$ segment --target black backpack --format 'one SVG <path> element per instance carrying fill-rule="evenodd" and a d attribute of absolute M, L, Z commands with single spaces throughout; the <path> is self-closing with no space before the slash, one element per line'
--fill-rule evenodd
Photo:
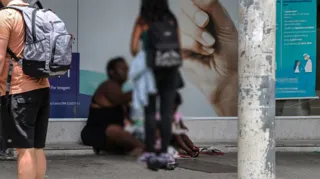
<path fill-rule="evenodd" d="M 155 69 L 171 69 L 180 67 L 182 64 L 181 52 L 179 40 L 179 36 L 176 23 L 172 20 L 166 20 L 162 21 L 159 21 L 151 23 L 147 32 L 147 50 L 146 48 L 147 56 L 147 64 L 150 68 Z"/>

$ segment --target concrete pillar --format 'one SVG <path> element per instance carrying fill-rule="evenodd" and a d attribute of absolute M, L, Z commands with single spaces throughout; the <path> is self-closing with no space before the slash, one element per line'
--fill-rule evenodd
<path fill-rule="evenodd" d="M 238 112 L 239 118 L 238 125 L 238 179 L 275 179 L 275 142 L 274 138 L 275 112 L 275 41 L 276 19 L 276 0 L 240 0 L 239 25 L 239 87 Z"/>

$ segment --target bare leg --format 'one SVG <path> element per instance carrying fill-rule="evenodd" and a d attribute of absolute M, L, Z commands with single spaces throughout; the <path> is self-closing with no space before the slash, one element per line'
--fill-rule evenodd
<path fill-rule="evenodd" d="M 44 179 L 46 172 L 46 166 L 47 168 L 46 162 L 46 158 L 45 153 L 43 149 L 35 149 L 36 165 L 37 169 L 36 167 L 36 179 Z"/>
<path fill-rule="evenodd" d="M 142 152 L 145 147 L 143 143 L 139 140 L 127 132 L 123 130 L 121 126 L 113 125 L 112 125 L 108 127 L 106 131 L 106 134 L 111 143 L 113 143 L 117 146 L 119 146 L 129 150 L 130 151 L 140 151 Z"/>
<path fill-rule="evenodd" d="M 178 146 L 178 147 L 182 149 L 186 152 L 187 152 L 188 155 L 192 156 L 193 154 L 192 148 L 188 147 L 184 141 L 181 135 L 173 135 L 174 139 L 175 139 Z"/>
<path fill-rule="evenodd" d="M 193 150 L 194 150 L 195 145 L 194 144 L 191 140 L 186 134 L 182 134 L 181 136 L 183 140 L 186 144 L 187 146 Z"/>
<path fill-rule="evenodd" d="M 18 159 L 18 179 L 34 179 L 36 178 L 37 166 L 36 160 L 35 153 L 34 149 L 17 149 Z"/>

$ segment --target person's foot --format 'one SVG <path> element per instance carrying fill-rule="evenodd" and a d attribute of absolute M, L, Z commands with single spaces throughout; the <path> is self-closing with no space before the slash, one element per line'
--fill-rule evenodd
<path fill-rule="evenodd" d="M 178 167 L 178 163 L 171 164 L 167 163 L 167 164 L 161 167 L 160 168 L 160 169 L 167 170 L 174 170 Z"/>
<path fill-rule="evenodd" d="M 198 157 L 200 153 L 200 148 L 195 146 L 194 146 L 192 149 L 194 153 L 192 157 Z"/>
<path fill-rule="evenodd" d="M 158 157 L 154 155 L 155 156 L 148 157 L 147 162 L 147 168 L 150 170 L 154 171 L 158 171 L 160 169 L 162 165 Z"/>
<path fill-rule="evenodd" d="M 173 155 L 167 153 L 165 154 L 160 154 L 158 157 L 158 158 L 160 165 L 160 169 L 169 170 L 174 170 L 177 166 L 178 164 L 176 162 L 174 157 L 173 156 Z"/>
<path fill-rule="evenodd" d="M 193 146 L 192 150 L 195 152 L 200 152 L 200 148 L 196 146 Z"/>
<path fill-rule="evenodd" d="M 198 148 L 194 147 L 193 148 L 185 152 L 189 155 L 189 156 L 194 158 L 199 156 L 200 152 Z"/>
<path fill-rule="evenodd" d="M 197 154 L 192 150 L 191 149 L 185 152 L 191 157 L 193 157 Z"/>
<path fill-rule="evenodd" d="M 147 161 L 147 168 L 153 171 L 158 171 L 159 169 L 166 170 L 174 170 L 178 165 L 175 161 L 173 157 L 169 154 L 162 154 L 158 156 L 154 155 L 148 158 Z"/>
<path fill-rule="evenodd" d="M 148 161 L 148 158 L 157 156 L 153 153 L 147 152 L 146 152 L 144 153 L 138 158 L 138 162 L 140 163 L 144 163 Z"/>

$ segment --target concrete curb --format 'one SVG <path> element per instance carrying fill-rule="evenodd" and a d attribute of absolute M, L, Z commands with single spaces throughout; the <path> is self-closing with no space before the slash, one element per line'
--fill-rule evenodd
<path fill-rule="evenodd" d="M 56 150 L 46 149 L 45 151 L 48 157 L 49 156 L 78 156 L 95 155 L 92 149 L 78 149 L 66 150 L 62 149 Z M 282 152 L 299 153 L 320 152 L 320 147 L 277 147 L 276 150 L 276 152 Z M 237 153 L 237 147 L 228 147 L 216 146 L 212 146 L 208 148 L 218 149 L 226 153 Z"/>
<path fill-rule="evenodd" d="M 47 155 L 49 156 L 62 155 L 66 155 L 66 156 L 70 155 L 74 156 L 75 155 L 94 155 L 94 153 L 91 147 L 83 146 L 77 147 L 75 146 L 70 148 L 61 146 L 62 147 L 49 147 L 45 149 Z M 296 153 L 303 152 L 320 152 L 320 145 L 316 144 L 298 145 L 300 144 L 292 145 L 286 145 L 280 144 L 276 146 L 276 151 L 279 152 L 298 152 Z M 202 144 L 197 145 L 202 148 L 207 148 L 218 149 L 226 153 L 236 153 L 238 149 L 236 145 L 220 144 L 216 145 Z"/>
<path fill-rule="evenodd" d="M 92 149 L 92 147 L 81 145 L 83 144 L 49 144 L 45 149 L 46 155 L 49 156 L 80 156 L 95 155 Z M 276 146 L 276 151 L 279 152 L 295 152 L 299 153 L 300 152 L 320 152 L 320 143 L 316 142 L 312 143 L 313 142 L 302 142 L 298 143 L 290 142 L 284 143 L 286 142 L 279 142 Z M 196 145 L 202 148 L 207 148 L 218 149 L 226 153 L 236 153 L 238 149 L 236 143 L 234 142 L 218 142 L 213 145 L 209 143 L 200 143 Z"/>

